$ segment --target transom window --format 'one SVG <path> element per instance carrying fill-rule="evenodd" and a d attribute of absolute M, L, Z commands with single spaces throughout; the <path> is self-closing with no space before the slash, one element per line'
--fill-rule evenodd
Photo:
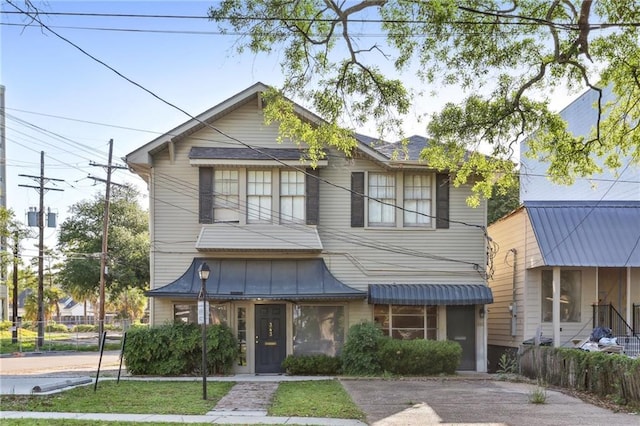
<path fill-rule="evenodd" d="M 271 221 L 272 209 L 272 189 L 271 178 L 272 172 L 269 170 L 250 170 L 247 174 L 247 223 L 266 223 Z"/>
<path fill-rule="evenodd" d="M 303 223 L 305 219 L 305 174 L 299 171 L 283 171 L 280 172 L 280 214 L 281 222 L 290 222 Z"/>
<path fill-rule="evenodd" d="M 437 340 L 437 306 L 390 305 L 374 305 L 374 321 L 382 330 L 385 335 L 390 336 L 395 339 L 407 340 L 418 339 L 422 339 Z"/>
<path fill-rule="evenodd" d="M 370 226 L 395 226 L 396 184 L 395 174 L 389 173 L 369 173 L 368 186 L 368 194 L 370 198 L 368 200 L 368 222 Z"/>

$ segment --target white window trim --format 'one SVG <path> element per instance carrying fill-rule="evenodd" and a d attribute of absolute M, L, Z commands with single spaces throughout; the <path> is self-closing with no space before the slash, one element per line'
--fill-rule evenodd
<path fill-rule="evenodd" d="M 430 175 L 430 191 L 431 195 L 430 202 L 430 223 L 422 225 L 404 225 L 404 178 L 405 174 L 409 175 L 416 174 L 424 174 L 420 171 L 411 172 L 413 171 L 395 171 L 396 181 L 396 194 L 395 202 L 396 206 L 402 206 L 403 208 L 396 208 L 395 221 L 395 225 L 371 225 L 369 221 L 369 175 L 372 173 L 393 173 L 395 172 L 375 171 L 365 171 L 365 183 L 364 187 L 366 196 L 364 206 L 364 218 L 365 222 L 364 227 L 365 229 L 382 231 L 387 230 L 428 231 L 436 229 L 436 222 L 435 218 L 436 212 L 436 172 L 423 172 Z"/>

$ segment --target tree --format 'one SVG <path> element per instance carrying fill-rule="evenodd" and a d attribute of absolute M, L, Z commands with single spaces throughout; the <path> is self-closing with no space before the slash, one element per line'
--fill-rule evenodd
<path fill-rule="evenodd" d="M 519 207 L 520 203 L 519 198 L 519 183 L 518 185 L 505 188 L 501 191 L 498 187 L 494 187 L 490 198 L 487 204 L 487 224 L 490 224 Z"/>
<path fill-rule="evenodd" d="M 110 203 L 109 238 L 108 251 L 108 273 L 106 277 L 105 287 L 114 297 L 130 288 L 147 289 L 149 281 L 149 253 L 148 214 L 137 205 L 138 192 L 132 187 L 113 187 Z M 97 294 L 100 278 L 100 255 L 102 248 L 102 237 L 104 202 L 104 196 L 99 194 L 91 200 L 84 200 L 70 206 L 70 217 L 61 224 L 58 242 L 58 247 L 66 257 L 59 272 L 59 280 L 67 291 L 86 300 Z"/>
<path fill-rule="evenodd" d="M 531 155 L 550 162 L 549 175 L 557 182 L 572 183 L 574 176 L 586 176 L 600 170 L 593 156 L 602 156 L 609 167 L 620 167 L 620 158 L 627 155 L 640 162 L 640 101 L 640 48 L 639 35 L 640 5 L 626 0 L 530 0 L 512 1 L 490 0 L 432 0 L 410 1 L 367 0 L 353 2 L 326 0 L 224 0 L 208 11 L 221 30 L 242 35 L 237 45 L 239 52 L 270 53 L 281 50 L 281 64 L 285 80 L 282 87 L 266 95 L 265 121 L 279 123 L 280 137 L 307 144 L 313 161 L 322 157 L 327 144 L 348 151 L 356 145 L 349 133 L 337 129 L 358 127 L 374 120 L 381 136 L 401 133 L 402 119 L 409 111 L 414 95 L 398 76 L 412 71 L 434 98 L 440 96 L 437 89 L 452 86 L 461 89 L 465 97 L 459 102 L 450 102 L 431 117 L 426 130 L 433 143 L 422 152 L 422 159 L 438 169 L 454 171 L 454 185 L 472 181 L 475 195 L 467 201 L 476 205 L 480 196 L 489 197 L 494 183 L 501 189 L 517 185 L 510 158 L 517 143 L 530 135 Z M 568 132 L 564 121 L 549 109 L 549 97 L 563 85 L 574 91 L 590 88 L 599 92 L 610 86 L 617 98 L 609 104 L 598 102 L 599 118 L 589 138 L 577 137 Z M 284 96 L 309 100 L 312 106 L 328 123 L 313 129 L 294 113 Z M 481 155 L 479 147 L 489 147 L 490 156 Z"/>

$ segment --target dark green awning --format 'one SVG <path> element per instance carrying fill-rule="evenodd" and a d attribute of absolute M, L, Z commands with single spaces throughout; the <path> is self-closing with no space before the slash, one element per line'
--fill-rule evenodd
<path fill-rule="evenodd" d="M 305 259 L 232 259 L 194 258 L 190 266 L 180 278 L 164 286 L 145 292 L 150 297 L 197 298 L 201 288 L 201 281 L 198 275 L 198 268 L 205 261 L 211 270 L 206 285 L 207 297 L 211 300 L 242 300 L 255 299 L 300 300 L 330 300 L 363 299 L 367 296 L 365 292 L 349 287 L 334 277 L 321 258 Z"/>
<path fill-rule="evenodd" d="M 424 305 L 464 305 L 487 304 L 493 303 L 493 298 L 491 290 L 488 286 L 479 284 L 471 284 L 467 285 L 461 284 L 373 284 L 369 286 L 368 298 L 370 304 Z"/>

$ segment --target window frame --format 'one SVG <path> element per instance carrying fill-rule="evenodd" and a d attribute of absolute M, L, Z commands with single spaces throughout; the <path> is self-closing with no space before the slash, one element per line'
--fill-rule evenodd
<path fill-rule="evenodd" d="M 404 305 L 382 304 L 375 304 L 373 309 L 374 321 L 381 329 L 385 335 L 398 340 L 396 336 L 400 335 L 417 331 L 422 331 L 422 337 L 413 337 L 413 339 L 438 340 L 438 305 Z M 422 327 L 394 327 L 394 316 L 398 320 L 401 318 L 422 318 Z M 410 310 L 418 308 L 422 310 L 422 314 L 411 313 Z M 409 309 L 409 312 L 400 312 L 401 309 Z M 400 340 L 413 340 L 403 338 Z"/>
<path fill-rule="evenodd" d="M 280 223 L 300 223 L 302 224 L 306 222 L 306 177 L 303 171 L 297 170 L 289 170 L 281 169 L 279 172 L 279 211 Z M 285 212 L 284 203 L 290 201 L 292 214 L 285 217 Z M 288 175 L 287 182 L 283 182 L 283 177 Z M 292 174 L 296 178 L 292 181 L 290 178 Z M 296 206 L 300 214 L 296 215 Z M 293 192 L 288 191 L 293 187 Z M 287 191 L 283 190 L 287 187 Z"/>
<path fill-rule="evenodd" d="M 367 225 L 370 227 L 397 227 L 397 217 L 396 212 L 398 188 L 398 174 L 394 172 L 369 172 L 366 179 L 367 201 L 367 213 L 366 211 Z M 377 179 L 381 177 L 385 177 L 387 181 L 387 185 L 380 185 L 376 183 L 375 187 L 371 184 L 374 177 Z M 374 208 L 380 212 L 380 221 L 376 221 L 372 220 L 372 216 Z M 383 191 L 392 190 L 393 194 L 386 194 L 382 197 L 377 194 Z M 390 212 L 392 218 L 388 220 L 384 220 L 385 212 Z M 389 184 L 388 180 L 392 180 L 392 184 Z M 374 187 L 377 190 L 373 191 Z"/>
<path fill-rule="evenodd" d="M 560 322 L 567 323 L 582 323 L 582 289 L 583 285 L 582 278 L 582 270 L 576 269 L 560 270 L 560 287 L 561 299 Z M 549 269 L 542 269 L 540 275 L 540 298 L 541 302 L 540 313 L 541 322 L 548 323 L 553 323 L 553 270 Z M 570 299 L 567 303 L 562 303 L 562 297 L 572 293 L 577 296 L 573 302 L 573 304 Z M 573 275 L 571 282 L 567 279 L 569 274 Z M 562 306 L 564 304 L 570 305 L 563 311 Z M 567 288 L 574 285 L 577 288 Z"/>
<path fill-rule="evenodd" d="M 214 168 L 213 173 L 213 223 L 239 223 L 241 214 L 240 211 L 240 170 L 232 168 Z M 215 177 L 219 174 L 223 174 L 228 173 L 230 176 L 235 174 L 235 179 L 223 177 L 219 179 Z M 233 185 L 235 185 L 235 193 L 231 190 Z M 228 220 L 227 217 L 234 217 Z M 220 216 L 225 216 L 221 220 Z"/>
<path fill-rule="evenodd" d="M 433 205 L 433 183 L 434 177 L 432 173 L 409 173 L 403 173 L 403 217 L 403 227 L 432 227 Z M 407 188 L 413 188 L 414 193 L 417 191 L 426 191 L 429 197 L 407 197 Z M 426 184 L 417 186 L 415 185 L 408 185 L 409 178 L 414 178 L 426 179 Z M 407 206 L 408 201 L 415 202 L 417 206 L 411 207 Z M 421 201 L 427 204 L 426 208 L 421 209 L 420 206 Z M 408 216 L 415 216 L 415 221 L 408 220 Z"/>
<path fill-rule="evenodd" d="M 324 353 L 325 355 L 336 356 L 341 353 L 345 343 L 347 335 L 348 313 L 347 305 L 343 303 L 313 304 L 312 303 L 300 303 L 293 306 L 292 315 L 292 353 L 295 355 L 307 355 L 312 353 L 305 351 L 296 351 L 296 346 L 303 342 L 296 343 L 296 338 L 299 337 L 296 323 L 297 321 L 296 313 L 304 308 L 339 308 L 342 312 L 342 328 L 341 333 L 337 336 L 334 334 L 332 342 L 334 342 L 333 350 L 328 353 L 324 351 L 314 351 L 314 354 Z M 340 321 L 339 317 L 336 321 Z M 335 324 L 336 319 L 334 319 Z"/>
<path fill-rule="evenodd" d="M 273 202 L 274 195 L 273 176 L 273 169 L 247 168 L 245 172 L 246 180 L 246 224 L 272 223 L 274 215 Z M 255 177 L 259 174 L 263 177 L 262 181 L 250 181 L 253 173 Z M 250 187 L 253 183 L 255 189 L 262 188 L 260 192 L 251 193 Z M 258 200 L 257 207 L 251 200 Z M 264 178 L 268 176 L 268 183 Z M 257 208 L 257 213 L 252 211 Z M 268 204 L 267 208 L 263 203 Z M 268 187 L 268 192 L 264 189 Z"/>

